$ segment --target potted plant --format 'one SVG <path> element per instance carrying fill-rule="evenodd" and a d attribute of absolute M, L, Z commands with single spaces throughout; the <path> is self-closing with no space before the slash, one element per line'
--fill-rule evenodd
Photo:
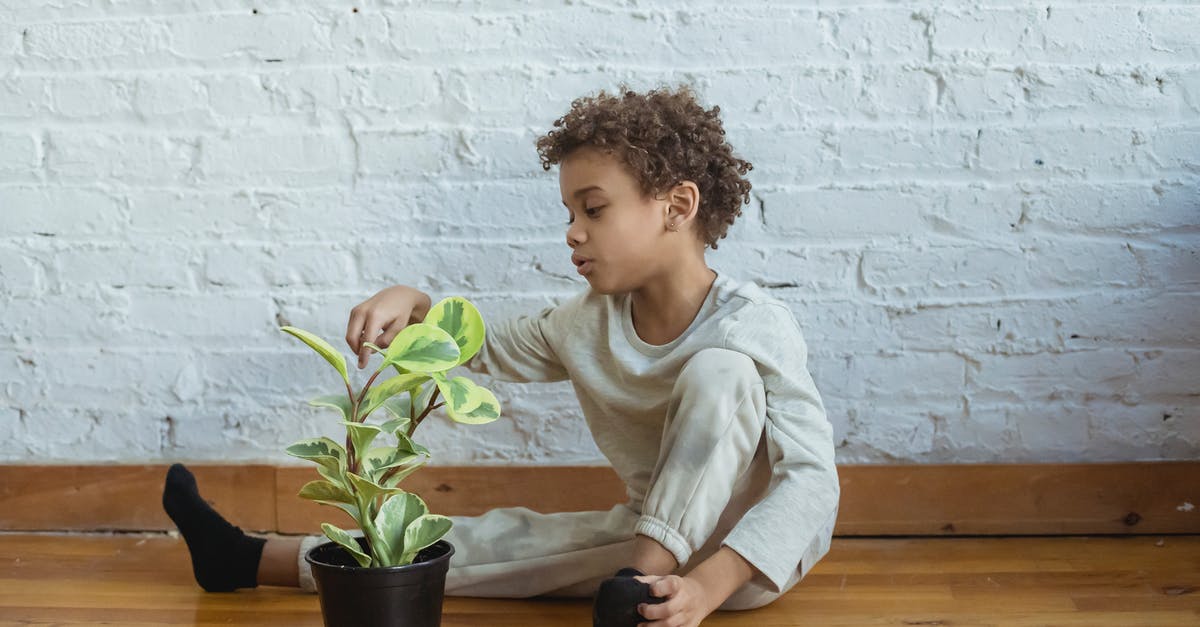
<path fill-rule="evenodd" d="M 422 499 L 398 486 L 430 458 L 430 451 L 411 439 L 415 430 L 436 408 L 444 407 L 450 419 L 467 424 L 485 424 L 500 417 L 500 407 L 493 393 L 462 376 L 450 378 L 447 371 L 468 361 L 480 348 L 486 335 L 483 320 L 476 308 L 464 298 L 450 297 L 434 305 L 421 323 L 411 324 L 401 331 L 385 350 L 371 343 L 365 344 L 384 359 L 361 390 L 353 390 L 343 355 L 318 336 L 291 326 L 280 327 L 315 350 L 340 373 L 346 392 L 312 399 L 309 404 L 337 409 L 347 430 L 344 446 L 327 437 L 302 440 L 286 448 L 287 454 L 316 463 L 321 479 L 304 484 L 298 496 L 346 511 L 363 534 L 359 538 L 327 522 L 320 526 L 330 541 L 311 549 L 304 558 L 312 567 L 326 627 L 385 625 L 439 626 L 444 586 L 453 546 L 441 538 L 452 528 L 451 518 L 430 513 Z M 389 417 L 378 425 L 367 421 L 381 407 Z M 377 377 L 391 368 L 397 373 L 374 386 Z"/>

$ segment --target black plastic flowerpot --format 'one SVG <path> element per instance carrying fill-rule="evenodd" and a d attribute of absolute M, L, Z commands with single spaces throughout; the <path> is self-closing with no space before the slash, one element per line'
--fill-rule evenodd
<path fill-rule="evenodd" d="M 448 541 L 441 540 L 419 552 L 413 563 L 402 566 L 366 568 L 359 566 L 346 550 L 331 541 L 315 547 L 306 554 L 305 559 L 311 567 L 317 589 L 325 627 L 440 627 L 446 575 L 454 548 Z M 367 553 L 365 539 L 357 539 Z"/>

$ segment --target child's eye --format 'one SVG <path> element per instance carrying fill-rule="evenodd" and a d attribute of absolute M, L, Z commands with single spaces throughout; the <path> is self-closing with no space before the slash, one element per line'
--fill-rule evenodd
<path fill-rule="evenodd" d="M 594 217 L 596 213 L 598 213 L 600 209 L 604 208 L 604 206 L 598 206 L 596 207 L 589 207 L 584 209 L 584 212 L 590 217 Z M 566 223 L 567 225 L 571 225 L 574 220 L 571 216 Z"/>

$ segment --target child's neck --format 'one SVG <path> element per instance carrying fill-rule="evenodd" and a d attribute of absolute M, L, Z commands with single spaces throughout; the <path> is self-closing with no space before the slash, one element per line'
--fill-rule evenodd
<path fill-rule="evenodd" d="M 635 331 L 642 340 L 653 345 L 665 344 L 679 337 L 690 325 L 698 313 L 717 275 L 705 263 L 701 256 L 698 262 L 672 268 L 672 272 L 645 285 L 631 293 L 631 315 Z"/>

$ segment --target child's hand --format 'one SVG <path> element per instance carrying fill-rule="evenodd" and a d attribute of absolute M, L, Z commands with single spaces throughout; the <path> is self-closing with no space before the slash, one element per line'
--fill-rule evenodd
<path fill-rule="evenodd" d="M 647 627 L 695 627 L 716 608 L 708 605 L 706 592 L 697 580 L 673 575 L 661 576 L 650 575 L 634 577 L 636 580 L 651 584 L 650 595 L 664 597 L 666 601 L 656 604 L 643 604 L 638 607 L 639 613 L 649 621 L 638 624 Z"/>
<path fill-rule="evenodd" d="M 345 339 L 352 351 L 358 355 L 358 368 L 362 368 L 366 365 L 371 349 L 365 346 L 364 342 L 370 342 L 382 348 L 386 348 L 399 332 L 409 324 L 423 321 L 432 305 L 430 296 L 419 290 L 407 286 L 397 285 L 382 290 L 367 300 L 354 307 L 351 311 Z"/>

